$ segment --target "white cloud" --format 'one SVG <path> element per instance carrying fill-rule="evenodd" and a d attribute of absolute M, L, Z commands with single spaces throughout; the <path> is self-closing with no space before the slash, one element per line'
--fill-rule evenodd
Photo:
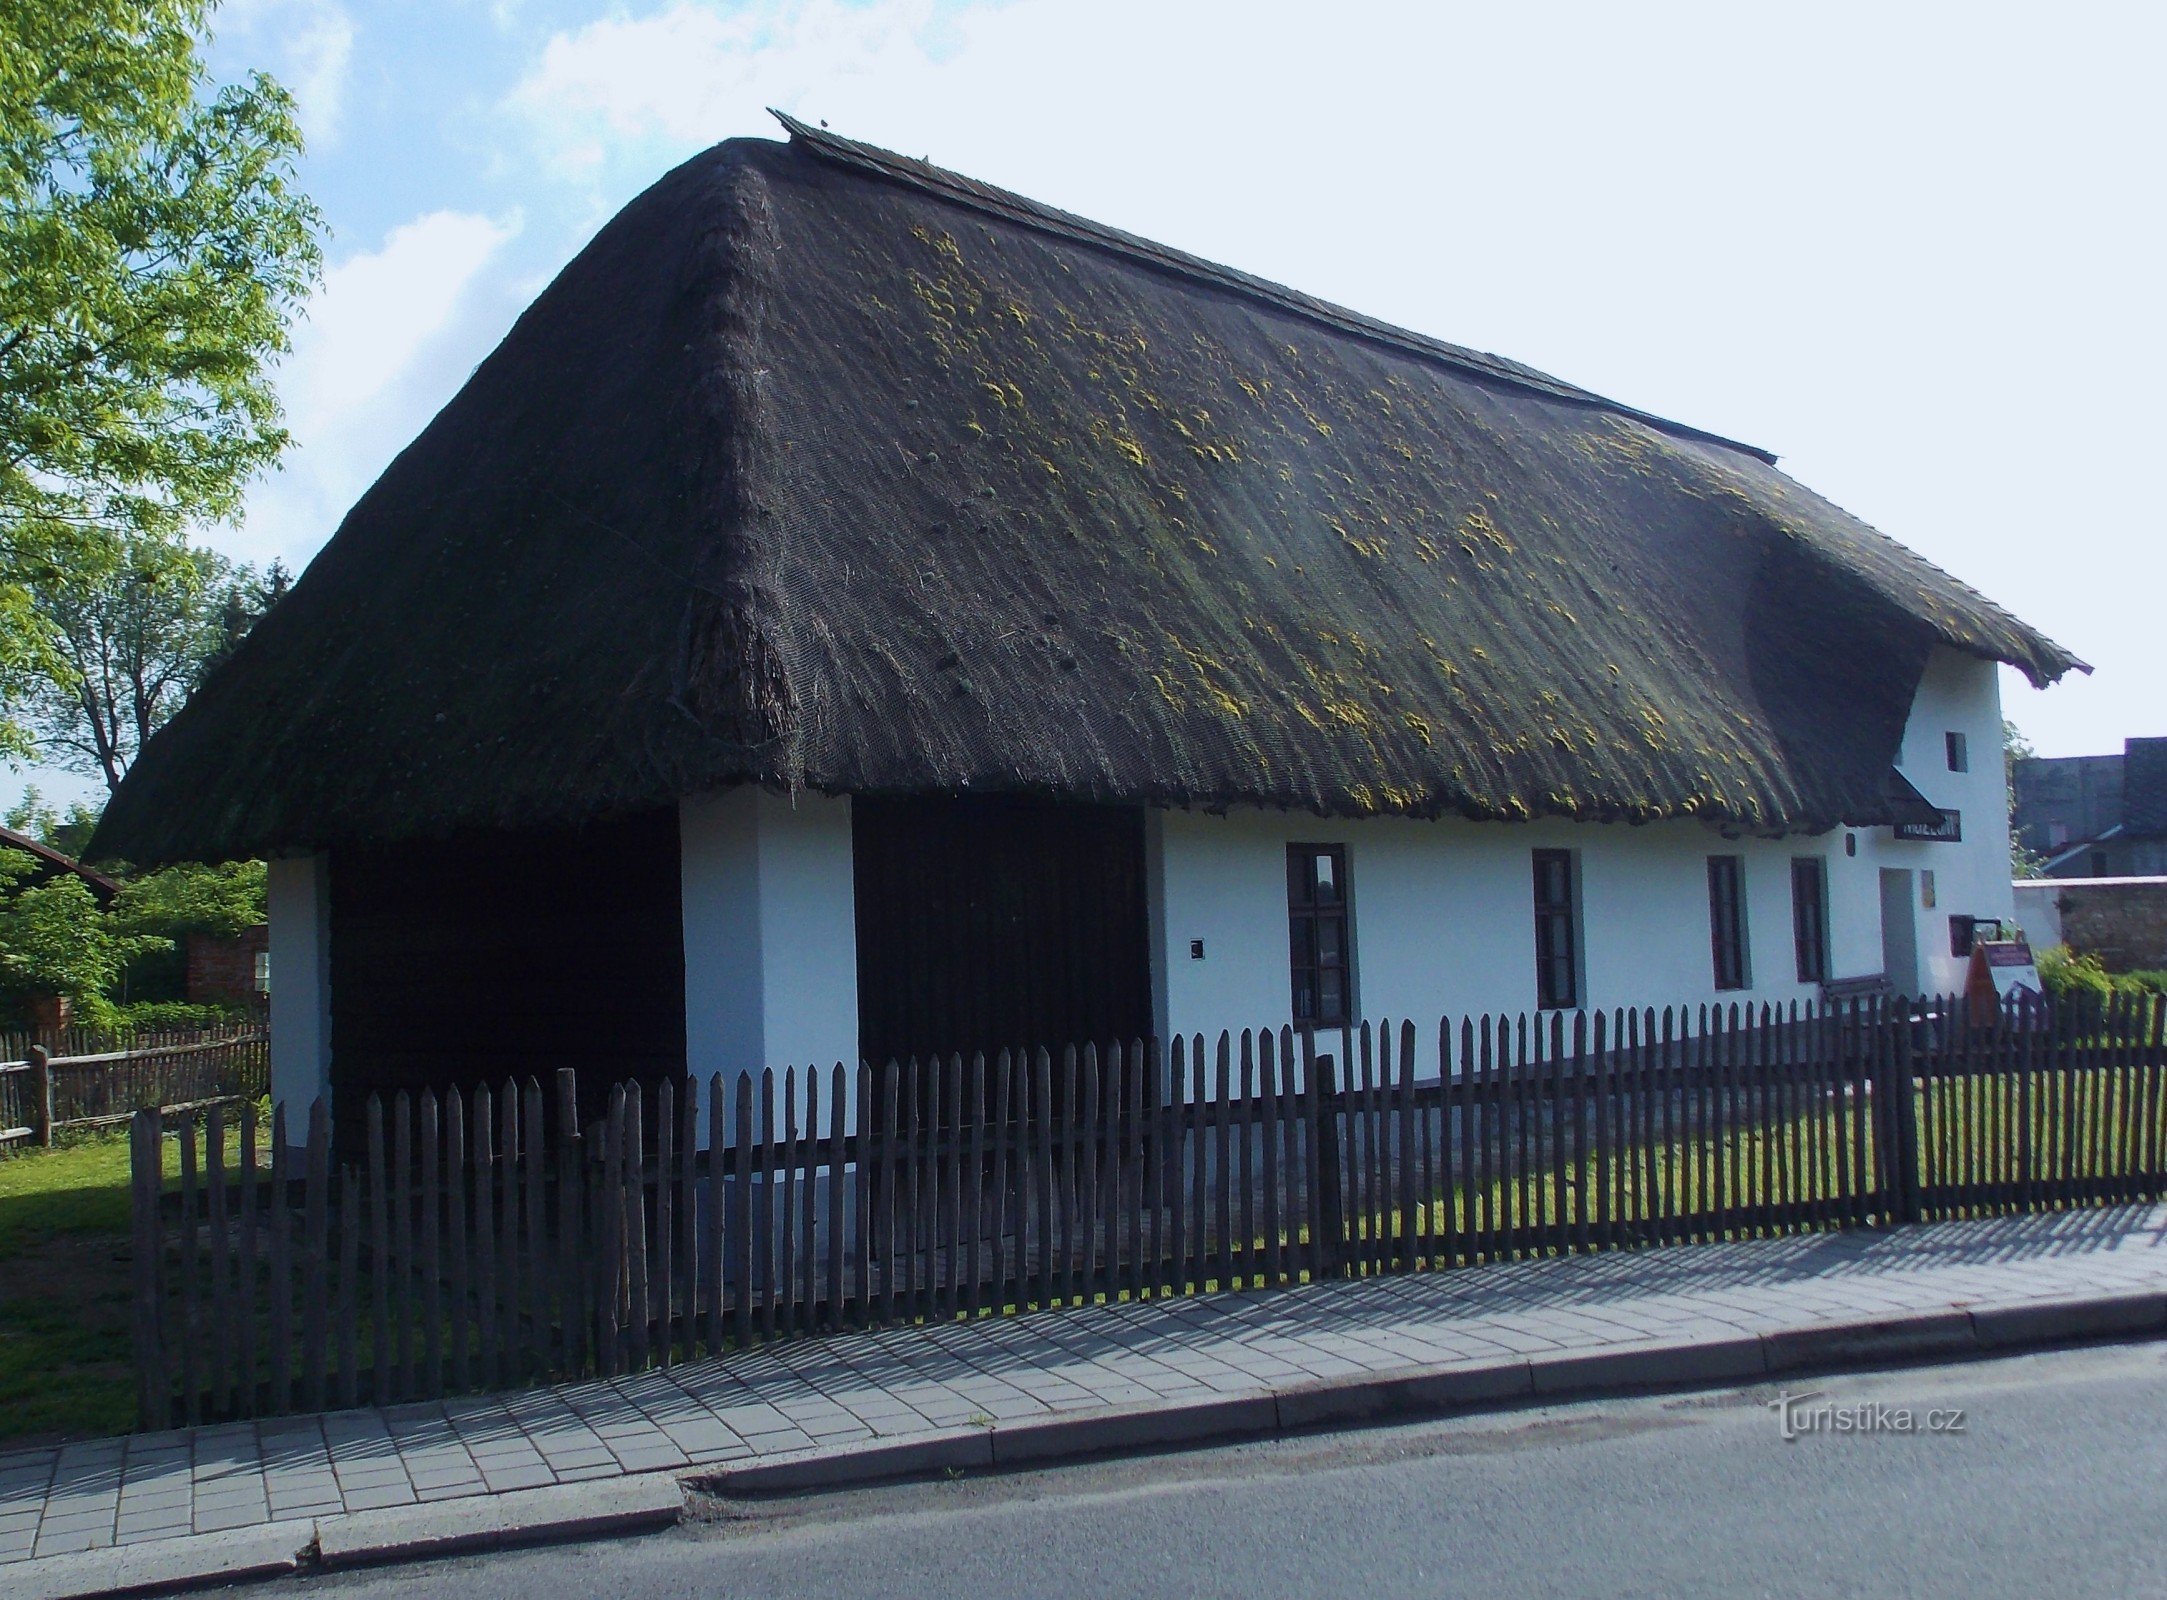
<path fill-rule="evenodd" d="M 439 210 L 395 228 L 378 251 L 355 255 L 330 268 L 310 305 L 281 388 L 299 434 L 321 433 L 342 415 L 383 393 L 449 321 L 467 285 L 519 228 L 517 216 L 503 221 L 473 214 Z"/>
<path fill-rule="evenodd" d="M 277 556 L 297 571 L 378 473 L 464 381 L 474 365 L 501 336 L 508 312 L 499 295 L 482 293 L 489 270 L 521 227 L 520 219 L 438 210 L 393 228 L 379 249 L 354 254 L 332 265 L 311 302 L 277 380 L 294 443 L 280 469 L 254 486 L 243 526 L 219 536 L 218 544 L 239 558 L 262 562 Z"/>
<path fill-rule="evenodd" d="M 335 144 L 342 119 L 355 35 L 353 19 L 340 0 L 228 0 L 215 17 L 219 32 L 248 46 L 248 53 L 268 68 L 295 96 L 304 132 L 314 146 Z"/>
<path fill-rule="evenodd" d="M 772 0 L 723 14 L 691 0 L 682 1 L 647 17 L 607 19 L 550 37 L 532 71 L 511 94 L 506 106 L 529 125 L 558 176 L 589 174 L 614 156 L 690 149 L 763 122 L 765 105 L 795 105 L 811 90 L 843 79 L 916 77 L 933 59 L 927 36 L 935 23 L 932 0 L 880 0 L 872 5 L 846 5 L 837 0 Z"/>

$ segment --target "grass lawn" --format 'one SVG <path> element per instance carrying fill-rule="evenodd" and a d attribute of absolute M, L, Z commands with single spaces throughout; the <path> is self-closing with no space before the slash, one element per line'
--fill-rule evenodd
<path fill-rule="evenodd" d="M 0 1448 L 124 1432 L 135 1426 L 128 1131 L 123 1128 L 75 1138 L 50 1151 L 18 1148 L 0 1159 Z M 167 1179 L 178 1175 L 179 1142 L 169 1137 L 162 1146 Z"/>
<path fill-rule="evenodd" d="M 47 1151 L 25 1151 L 0 1160 L 0 1446 L 125 1431 L 134 1425 L 130 1257 L 129 1143 L 125 1130 Z M 177 1144 L 168 1144 L 168 1160 L 177 1160 Z"/>

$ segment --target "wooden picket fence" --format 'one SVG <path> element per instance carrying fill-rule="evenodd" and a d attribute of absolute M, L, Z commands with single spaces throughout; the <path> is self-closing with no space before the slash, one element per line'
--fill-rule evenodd
<path fill-rule="evenodd" d="M 161 1118 L 135 1120 L 136 1314 L 141 1413 L 145 1426 L 418 1398 L 641 1370 L 806 1334 L 1589 1251 L 2157 1197 L 2164 1187 L 2162 1011 L 2129 1000 L 2085 1016 L 2035 1009 L 1971 1018 L 1958 1003 L 1470 1019 L 1422 1038 L 1411 1022 L 1308 1038 L 1286 1029 L 1143 1044 L 712 1080 L 617 1086 L 603 1120 L 578 1128 L 574 1077 L 369 1102 L 362 1163 L 338 1167 L 321 1103 L 296 1142 L 268 1139 L 252 1105 L 179 1119 L 179 1181 L 161 1183 Z"/>
<path fill-rule="evenodd" d="M 145 1108 L 180 1113 L 262 1096 L 269 1091 L 268 1038 L 260 1022 L 186 1031 L 110 1035 L 73 1034 L 73 1045 L 95 1047 L 67 1054 L 13 1037 L 0 1040 L 0 1051 L 19 1048 L 22 1057 L 0 1059 L 0 1151 L 12 1145 L 50 1146 L 57 1131 L 115 1126 Z"/>

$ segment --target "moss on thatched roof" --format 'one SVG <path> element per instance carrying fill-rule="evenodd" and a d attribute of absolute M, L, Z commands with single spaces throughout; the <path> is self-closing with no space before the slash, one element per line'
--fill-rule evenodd
<path fill-rule="evenodd" d="M 1783 475 L 1763 453 L 1623 408 L 1512 363 L 1416 336 L 929 168 L 793 124 L 790 144 L 732 140 L 675 169 L 607 225 L 354 509 L 287 599 L 146 750 L 108 811 L 95 848 L 145 862 L 582 820 L 744 782 L 836 792 L 1029 791 L 1105 801 L 1293 806 L 1328 813 L 1709 820 L 1760 831 L 1886 821 L 1902 804 L 1886 781 L 1912 693 L 1936 643 L 2016 665 L 2041 683 L 2079 663 L 2003 610 Z"/>

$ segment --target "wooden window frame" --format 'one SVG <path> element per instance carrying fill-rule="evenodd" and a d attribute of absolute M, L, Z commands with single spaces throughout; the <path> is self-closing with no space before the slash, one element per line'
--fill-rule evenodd
<path fill-rule="evenodd" d="M 1290 1008 L 1295 1026 L 1305 1029 L 1350 1027 L 1356 1007 L 1351 881 L 1346 845 L 1317 843 L 1289 843 L 1286 852 L 1289 926 Z M 1337 897 L 1329 901 L 1319 898 L 1315 863 L 1318 857 L 1330 858 Z M 1339 1005 L 1330 1015 L 1324 1004 L 1328 972 L 1337 972 Z M 1337 957 L 1325 953 L 1330 940 L 1319 938 L 1321 928 L 1337 928 Z M 1304 1015 L 1305 995 L 1310 1001 L 1310 1015 Z"/>
<path fill-rule="evenodd" d="M 1577 853 L 1569 849 L 1539 849 L 1532 851 L 1534 934 L 1537 1002 L 1539 1010 L 1573 1010 L 1581 1005 L 1580 902 Z M 1554 892 L 1558 883 L 1563 885 L 1562 895 Z"/>
<path fill-rule="evenodd" d="M 1750 988 L 1749 944 L 1745 888 L 1744 857 L 1736 855 L 1712 855 L 1707 858 L 1711 948 L 1715 988 L 1719 992 L 1733 992 Z"/>
<path fill-rule="evenodd" d="M 1829 901 L 1827 863 L 1825 856 L 1794 857 L 1791 864 L 1794 941 L 1798 981 L 1809 984 L 1821 984 L 1830 981 Z"/>

